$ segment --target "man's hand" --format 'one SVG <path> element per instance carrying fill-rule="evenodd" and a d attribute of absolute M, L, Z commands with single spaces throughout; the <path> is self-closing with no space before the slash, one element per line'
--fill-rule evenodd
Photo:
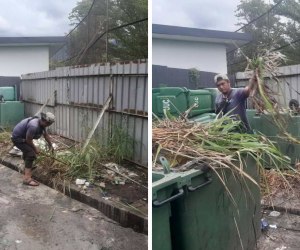
<path fill-rule="evenodd" d="M 39 149 L 35 148 L 35 152 L 38 156 L 40 153 Z"/>
<path fill-rule="evenodd" d="M 49 134 L 46 132 L 45 131 L 44 137 L 47 142 L 49 146 L 49 148 L 53 153 L 54 151 L 54 149 L 52 144 L 51 141 Z"/>

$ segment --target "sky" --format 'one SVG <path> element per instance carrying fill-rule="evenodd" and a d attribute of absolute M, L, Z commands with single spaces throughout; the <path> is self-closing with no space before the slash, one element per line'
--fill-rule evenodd
<path fill-rule="evenodd" d="M 64 36 L 70 29 L 68 16 L 79 0 L 0 0 L 0 37 L 6 37 L 51 36 Z"/>
<path fill-rule="evenodd" d="M 153 23 L 158 24 L 162 24 L 176 26 L 198 28 L 215 30 L 226 31 L 234 31 L 238 29 L 238 27 L 234 25 L 239 21 L 235 16 L 235 11 L 240 3 L 240 0 L 182 0 L 152 0 L 152 15 Z"/>

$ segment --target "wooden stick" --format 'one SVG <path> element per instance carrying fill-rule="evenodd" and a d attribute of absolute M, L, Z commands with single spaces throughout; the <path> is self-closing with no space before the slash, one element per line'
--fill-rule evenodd
<path fill-rule="evenodd" d="M 35 115 L 36 116 L 38 116 L 43 109 L 49 102 L 53 97 L 57 95 L 57 91 L 55 89 L 54 93 L 44 104 L 38 111 Z"/>
<path fill-rule="evenodd" d="M 56 207 L 54 205 L 54 208 L 50 216 L 49 220 L 50 222 L 53 217 Z"/>
<path fill-rule="evenodd" d="M 50 138 L 59 143 L 67 147 L 69 147 L 69 146 L 60 141 L 55 138 L 51 136 L 50 137 Z"/>
<path fill-rule="evenodd" d="M 86 140 L 82 150 L 82 154 L 84 154 L 85 151 L 95 131 L 98 125 L 101 120 L 106 109 L 107 109 L 112 98 L 112 96 L 109 96 L 107 100 L 106 101 L 105 105 L 104 105 L 102 110 L 101 111 L 101 112 L 98 117 L 98 118 L 89 134 L 87 139 Z"/>

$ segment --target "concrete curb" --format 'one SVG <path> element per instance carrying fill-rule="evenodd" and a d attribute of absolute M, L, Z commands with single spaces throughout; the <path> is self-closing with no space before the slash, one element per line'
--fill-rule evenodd
<path fill-rule="evenodd" d="M 300 215 L 300 209 L 299 204 L 287 204 L 287 202 L 285 202 L 281 204 L 275 205 L 273 206 L 268 203 L 266 203 L 262 202 L 261 205 L 264 209 L 269 210 L 273 210 L 280 212 L 287 212 L 287 213 L 296 215 Z"/>
<path fill-rule="evenodd" d="M 111 201 L 102 199 L 93 195 L 89 195 L 82 193 L 80 189 L 75 185 L 71 183 L 71 187 L 60 184 L 55 186 L 57 190 L 63 193 L 64 189 L 64 194 L 75 200 L 79 201 L 92 207 L 100 211 L 106 216 L 111 219 L 119 223 L 121 226 L 131 228 L 135 231 L 144 234 L 148 234 L 148 218 L 143 217 L 133 211 L 130 211 L 123 207 Z M 24 165 L 23 161 L 19 158 L 13 157 L 8 157 L 0 156 L 0 163 L 14 170 L 24 174 Z M 53 184 L 46 175 L 42 176 L 34 173 L 33 174 L 34 179 L 47 186 L 54 188 Z"/>

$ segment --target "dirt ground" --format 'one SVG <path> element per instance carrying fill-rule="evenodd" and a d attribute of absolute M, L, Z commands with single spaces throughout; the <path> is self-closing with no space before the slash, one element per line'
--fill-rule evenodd
<path fill-rule="evenodd" d="M 107 195 L 115 199 L 129 204 L 137 208 L 147 215 L 148 212 L 148 193 L 147 189 L 141 187 L 129 181 L 124 183 L 126 185 L 117 185 L 111 181 L 103 179 L 102 181 L 105 183 L 106 188 L 102 189 L 108 191 Z M 140 180 L 138 181 L 147 187 L 148 185 L 148 176 L 146 171 L 139 169 L 135 167 L 130 164 L 121 164 L 125 169 L 129 170 L 129 172 L 137 174 L 137 177 L 132 177 L 135 181 Z"/>
<path fill-rule="evenodd" d="M 276 175 L 272 171 L 268 170 L 269 171 L 267 175 L 271 196 L 264 196 L 262 199 L 262 218 L 270 227 L 263 231 L 261 236 L 258 241 L 258 246 L 257 250 L 296 250 L 300 249 L 300 184 L 299 177 L 295 177 L 290 172 L 284 171 L 288 180 L 292 187 L 292 191 L 288 186 L 287 183 Z M 271 215 L 271 211 L 276 211 L 280 214 L 275 217 Z"/>

